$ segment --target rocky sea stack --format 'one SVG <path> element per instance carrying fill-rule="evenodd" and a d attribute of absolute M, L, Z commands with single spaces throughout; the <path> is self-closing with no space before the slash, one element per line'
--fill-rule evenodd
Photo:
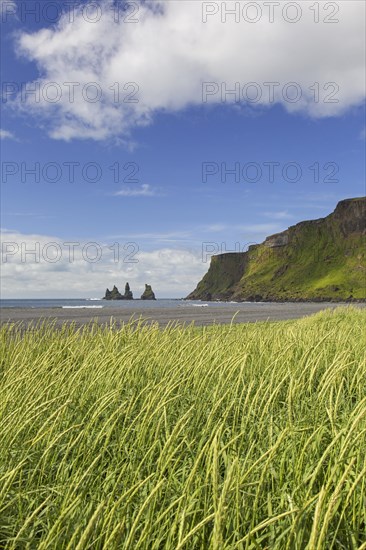
<path fill-rule="evenodd" d="M 212 257 L 210 267 L 207 273 L 187 299 L 232 301 L 330 301 L 339 302 L 366 301 L 366 197 L 342 200 L 338 204 L 334 212 L 324 218 L 311 221 L 303 221 L 278 234 L 267 237 L 263 243 L 250 246 L 247 252 L 222 254 Z"/>
<path fill-rule="evenodd" d="M 112 290 L 111 292 L 107 287 L 105 295 L 103 299 L 108 300 L 133 300 L 133 294 L 130 288 L 128 281 L 125 286 L 125 292 L 123 296 L 115 285 Z"/>
<path fill-rule="evenodd" d="M 133 294 L 130 288 L 128 281 L 125 286 L 125 290 L 124 297 L 125 300 L 132 300 L 133 298 Z"/>
<path fill-rule="evenodd" d="M 123 298 L 122 294 L 121 294 L 116 286 L 114 286 L 111 292 L 107 287 L 105 295 L 103 299 L 108 300 L 122 300 Z"/>
<path fill-rule="evenodd" d="M 151 286 L 147 284 L 145 284 L 145 290 L 141 297 L 141 300 L 156 300 L 156 298 Z"/>

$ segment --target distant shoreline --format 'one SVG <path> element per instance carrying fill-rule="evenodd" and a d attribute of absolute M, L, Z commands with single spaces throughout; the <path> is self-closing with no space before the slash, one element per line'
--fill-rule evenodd
<path fill-rule="evenodd" d="M 263 303 L 278 304 L 293 303 L 291 304 L 311 303 L 316 304 L 323 303 L 332 304 L 330 303 L 347 305 L 351 304 L 366 303 L 366 298 L 349 298 L 344 300 L 338 299 L 339 300 L 334 300 L 328 297 L 329 298 L 305 299 L 300 298 L 294 299 L 285 299 L 287 298 L 278 299 L 274 298 L 270 299 L 252 300 L 248 300 L 212 299 L 208 300 L 200 299 L 183 299 L 186 301 L 196 301 L 212 303 L 243 303 L 247 304 L 251 303 Z"/>
<path fill-rule="evenodd" d="M 366 303 L 311 303 L 307 302 L 283 303 L 273 303 L 263 302 L 214 304 L 212 301 L 207 308 L 203 305 L 184 302 L 182 307 L 150 308 L 133 308 L 132 304 L 127 308 L 110 307 L 102 308 L 37 308 L 15 307 L 9 308 L 3 307 L 0 311 L 0 324 L 21 323 L 26 327 L 45 320 L 54 321 L 57 328 L 65 323 L 73 323 L 78 327 L 86 326 L 92 321 L 102 325 L 109 325 L 114 322 L 118 324 L 140 319 L 147 323 L 157 322 L 161 328 L 175 322 L 186 325 L 193 323 L 198 326 L 205 326 L 216 324 L 243 323 L 265 321 L 275 321 L 295 319 L 310 315 L 325 309 L 334 309 L 338 307 L 349 307 L 366 308 Z"/>

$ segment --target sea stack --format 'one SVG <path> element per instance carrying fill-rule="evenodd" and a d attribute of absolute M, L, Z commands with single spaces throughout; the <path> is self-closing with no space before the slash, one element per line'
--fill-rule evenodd
<path fill-rule="evenodd" d="M 145 284 L 145 290 L 141 297 L 141 300 L 156 300 L 156 298 L 151 286 L 152 285 Z"/>
<path fill-rule="evenodd" d="M 125 286 L 125 290 L 124 297 L 125 300 L 133 300 L 133 294 L 130 288 L 128 281 Z"/>
<path fill-rule="evenodd" d="M 124 299 L 124 298 L 115 285 L 112 290 L 111 292 L 107 287 L 105 297 L 102 299 L 109 300 L 120 300 Z"/>
<path fill-rule="evenodd" d="M 115 285 L 112 290 L 111 292 L 107 287 L 105 295 L 103 299 L 108 300 L 133 300 L 133 294 L 131 290 L 128 281 L 125 286 L 125 292 L 123 296 Z"/>

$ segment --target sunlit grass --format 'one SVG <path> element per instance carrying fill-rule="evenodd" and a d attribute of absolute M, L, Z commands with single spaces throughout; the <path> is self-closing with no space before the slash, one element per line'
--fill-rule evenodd
<path fill-rule="evenodd" d="M 141 549 L 295 549 L 366 548 L 366 414 L 365 311 L 345 308 L 296 321 L 196 328 L 145 326 L 138 323 L 106 328 L 91 326 L 83 330 L 65 325 L 61 331 L 46 323 L 25 331 L 18 325 L 1 328 L 0 405 L 0 547 L 52 549 L 74 548 Z"/>

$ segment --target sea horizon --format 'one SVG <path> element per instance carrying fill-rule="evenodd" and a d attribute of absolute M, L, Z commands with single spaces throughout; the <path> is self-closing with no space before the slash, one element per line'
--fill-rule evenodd
<path fill-rule="evenodd" d="M 115 309 L 135 309 L 140 310 L 153 309 L 166 309 L 190 307 L 231 307 L 236 308 L 266 306 L 291 305 L 291 304 L 299 306 L 299 302 L 293 301 L 231 301 L 214 300 L 210 301 L 200 300 L 188 300 L 184 298 L 159 298 L 155 300 L 142 300 L 139 298 L 131 300 L 108 300 L 96 298 L 21 298 L 16 299 L 0 299 L 0 310 L 7 309 Z M 335 306 L 350 305 L 348 302 L 322 302 L 324 305 L 331 304 Z M 313 301 L 307 301 L 303 304 L 316 304 L 319 302 Z"/>

